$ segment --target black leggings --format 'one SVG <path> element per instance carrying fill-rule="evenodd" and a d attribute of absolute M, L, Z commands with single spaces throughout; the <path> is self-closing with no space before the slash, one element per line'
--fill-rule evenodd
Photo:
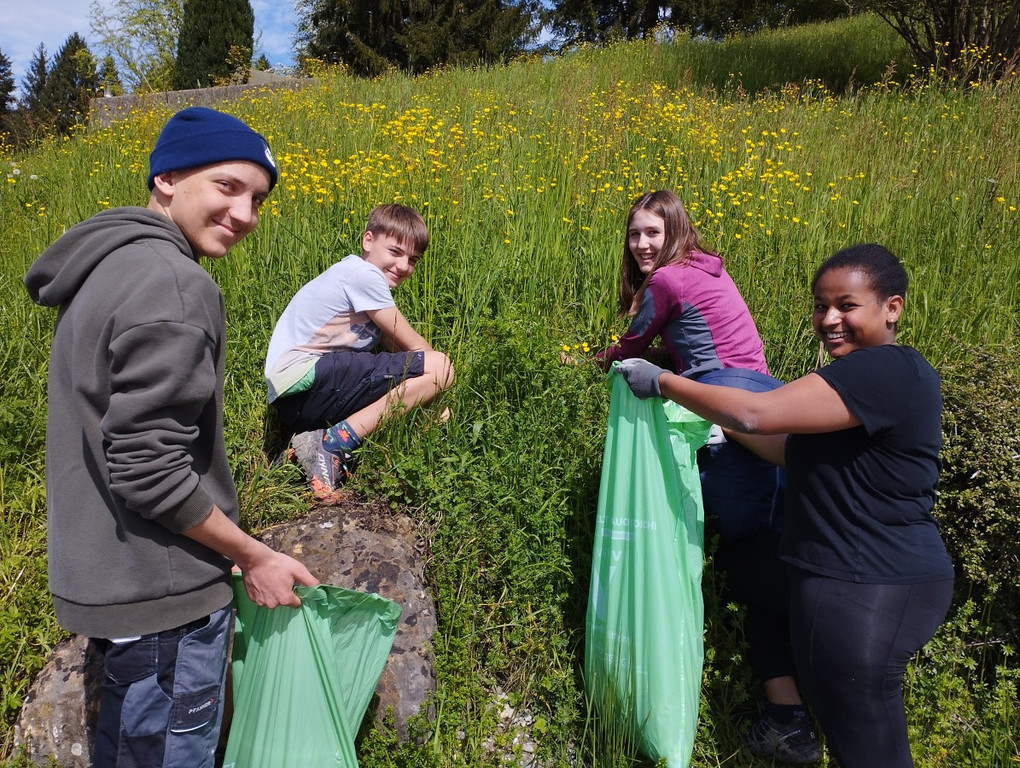
<path fill-rule="evenodd" d="M 743 628 L 748 646 L 748 656 L 752 670 L 763 681 L 796 674 L 789 646 L 789 603 L 788 568 L 778 557 L 779 534 L 766 531 L 746 538 L 735 540 L 720 539 L 715 555 L 716 569 L 725 572 L 726 599 L 732 599 L 746 606 Z"/>
<path fill-rule="evenodd" d="M 791 567 L 791 643 L 802 690 L 823 731 L 829 751 L 840 768 L 911 768 L 913 764 L 910 752 L 901 682 L 907 663 L 922 646 L 931 639 L 950 607 L 953 580 L 903 585 L 853 583 L 814 575 Z"/>

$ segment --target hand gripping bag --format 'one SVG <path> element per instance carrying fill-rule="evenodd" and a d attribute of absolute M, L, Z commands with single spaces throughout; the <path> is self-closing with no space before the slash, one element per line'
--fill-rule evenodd
<path fill-rule="evenodd" d="M 639 750 L 654 761 L 665 757 L 670 768 L 689 765 L 697 726 L 703 658 L 703 602 L 701 590 L 704 516 L 695 451 L 706 442 L 711 425 L 677 404 L 658 398 L 639 400 L 632 393 L 622 376 L 609 372 L 611 398 L 595 530 L 590 591 L 586 621 L 585 672 L 587 695 L 601 717 L 622 730 Z"/>
<path fill-rule="evenodd" d="M 231 670 L 233 682 L 233 714 L 222 768 L 326 768 L 330 766 L 357 767 L 354 740 L 391 648 L 401 611 L 400 605 L 375 594 L 363 593 L 332 586 L 299 587 L 295 590 L 303 602 L 299 610 L 283 607 L 271 610 L 256 605 L 248 598 L 239 574 L 234 576 L 234 588 L 237 613 Z"/>

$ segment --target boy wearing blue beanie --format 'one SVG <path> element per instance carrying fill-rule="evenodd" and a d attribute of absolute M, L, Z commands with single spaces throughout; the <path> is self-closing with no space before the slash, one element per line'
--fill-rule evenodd
<path fill-rule="evenodd" d="M 204 166 L 229 160 L 248 161 L 260 166 L 269 174 L 269 191 L 275 186 L 278 175 L 275 160 L 265 139 L 240 120 L 230 115 L 206 107 L 190 107 L 175 114 L 164 127 L 150 156 L 149 189 L 153 190 L 155 177 L 161 173 Z"/>
<path fill-rule="evenodd" d="M 239 529 L 237 499 L 222 429 L 225 346 L 224 302 L 216 284 L 198 262 L 201 256 L 220 258 L 256 227 L 259 209 L 277 180 L 276 165 L 266 140 L 237 118 L 201 106 L 177 112 L 164 127 L 150 156 L 148 206 L 108 209 L 69 229 L 34 262 L 24 281 L 34 301 L 59 309 L 50 355 L 46 468 L 48 516 L 49 584 L 58 620 L 66 630 L 88 636 L 104 654 L 105 676 L 94 748 L 93 766 L 165 766 L 169 768 L 212 768 L 221 722 L 232 613 L 231 569 L 239 566 L 250 598 L 267 607 L 300 605 L 292 587 L 317 583 L 301 563 L 258 542 Z"/>

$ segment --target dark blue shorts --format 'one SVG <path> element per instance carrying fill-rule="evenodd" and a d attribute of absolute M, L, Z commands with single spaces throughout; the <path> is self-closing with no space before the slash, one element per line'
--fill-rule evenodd
<path fill-rule="evenodd" d="M 716 520 L 721 538 L 736 540 L 766 532 L 782 533 L 785 480 L 785 473 L 783 469 L 759 458 L 736 442 L 728 441 L 720 444 L 706 446 L 699 451 L 698 458 L 706 516 L 713 516 Z M 701 383 L 733 387 L 755 392 L 770 391 L 784 383 L 766 374 L 744 369 L 720 369 L 707 372 L 696 379 Z"/>
<path fill-rule="evenodd" d="M 297 433 L 328 427 L 337 423 L 383 397 L 393 388 L 408 379 L 422 376 L 424 372 L 424 352 L 364 352 L 340 351 L 321 356 L 316 364 L 314 382 L 309 390 L 277 398 L 273 404 L 282 422 Z"/>

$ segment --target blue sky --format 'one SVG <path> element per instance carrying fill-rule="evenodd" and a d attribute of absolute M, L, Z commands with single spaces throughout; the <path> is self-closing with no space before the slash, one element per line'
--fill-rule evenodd
<path fill-rule="evenodd" d="M 101 55 L 92 37 L 89 19 L 90 0 L 0 0 L 0 17 L 5 21 L 0 28 L 0 50 L 11 61 L 15 82 L 19 90 L 26 71 L 40 43 L 44 43 L 49 62 L 72 33 L 76 32 L 84 38 L 95 56 Z M 256 56 L 264 52 L 272 66 L 293 64 L 292 39 L 297 18 L 292 0 L 250 0 L 255 17 Z"/>

